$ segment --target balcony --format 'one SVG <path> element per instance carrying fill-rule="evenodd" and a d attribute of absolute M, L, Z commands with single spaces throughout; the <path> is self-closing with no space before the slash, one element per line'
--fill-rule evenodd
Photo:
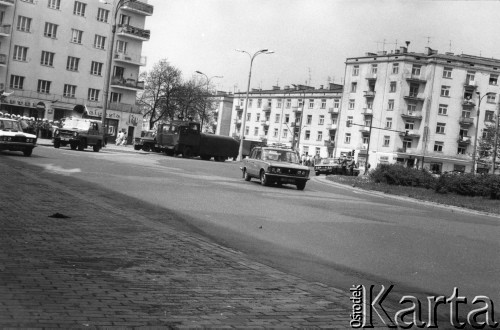
<path fill-rule="evenodd" d="M 413 119 L 420 120 L 422 119 L 422 115 L 421 112 L 407 111 L 401 113 L 401 117 L 408 119 Z"/>
<path fill-rule="evenodd" d="M 334 142 L 329 139 L 328 140 L 324 140 L 324 146 L 329 147 L 334 147 Z"/>
<path fill-rule="evenodd" d="M 420 83 L 426 83 L 427 81 L 423 75 L 421 74 L 413 74 L 407 73 L 404 78 L 409 82 Z"/>
<path fill-rule="evenodd" d="M 468 109 L 476 106 L 476 104 L 471 100 L 463 100 L 462 103 L 462 107 L 466 109 Z"/>
<path fill-rule="evenodd" d="M 373 114 L 373 109 L 367 108 L 362 109 L 364 110 L 363 114 L 366 116 L 372 116 Z"/>
<path fill-rule="evenodd" d="M 268 120 L 262 120 L 261 123 L 261 125 L 266 127 L 270 125 L 270 121 Z"/>
<path fill-rule="evenodd" d="M 328 113 L 332 114 L 333 116 L 333 114 L 338 115 L 339 113 L 339 108 L 329 108 L 328 111 Z"/>
<path fill-rule="evenodd" d="M 414 148 L 409 148 L 403 147 L 401 148 L 397 148 L 397 153 L 411 154 L 415 154 L 416 153 L 416 149 Z"/>
<path fill-rule="evenodd" d="M 460 125 L 467 126 L 469 126 L 473 124 L 474 122 L 474 118 L 468 117 L 460 117 L 459 121 Z"/>
<path fill-rule="evenodd" d="M 377 78 L 377 74 L 375 73 L 371 73 L 371 72 L 367 74 L 366 73 L 365 79 L 370 80 L 368 81 L 372 80 L 376 80 Z"/>
<path fill-rule="evenodd" d="M 370 132 L 370 127 L 368 126 L 364 126 L 360 128 L 359 131 L 364 134 L 369 134 Z"/>
<path fill-rule="evenodd" d="M 372 98 L 375 97 L 375 91 L 364 91 L 364 96 L 368 98 Z"/>
<path fill-rule="evenodd" d="M 143 2 L 137 1 L 129 1 L 124 4 L 121 8 L 122 10 L 126 10 L 134 13 L 146 16 L 151 16 L 153 13 L 153 6 Z"/>
<path fill-rule="evenodd" d="M 237 118 L 235 119 L 234 120 L 234 124 L 238 126 L 241 126 L 242 122 L 241 118 Z"/>
<path fill-rule="evenodd" d="M 121 77 L 114 76 L 111 81 L 110 87 L 137 91 L 138 90 L 143 90 L 144 88 L 144 81 L 137 81 L 134 79 L 125 79 Z"/>
<path fill-rule="evenodd" d="M 0 27 L 0 37 L 6 37 L 10 36 L 11 32 L 11 25 L 3 25 L 1 26 Z"/>
<path fill-rule="evenodd" d="M 13 6 L 15 2 L 15 0 L 0 0 L 0 6 Z"/>
<path fill-rule="evenodd" d="M 474 80 L 465 79 L 467 80 L 464 83 L 464 88 L 468 90 L 472 90 L 476 89 L 477 85 L 477 82 Z"/>
<path fill-rule="evenodd" d="M 270 112 L 271 110 L 271 106 L 269 105 L 265 105 L 263 108 L 263 112 Z"/>
<path fill-rule="evenodd" d="M 296 107 L 292 107 L 292 111 L 295 112 L 302 112 L 302 106 L 298 107 L 297 105 Z"/>
<path fill-rule="evenodd" d="M 418 138 L 420 137 L 420 133 L 418 131 L 410 130 L 406 130 L 405 132 L 401 132 L 398 134 L 402 137 L 414 138 Z"/>
<path fill-rule="evenodd" d="M 5 67 L 7 64 L 7 55 L 4 54 L 0 54 L 0 67 Z"/>
<path fill-rule="evenodd" d="M 330 124 L 326 125 L 326 127 L 330 132 L 331 133 L 336 131 L 338 127 L 337 124 Z"/>
<path fill-rule="evenodd" d="M 141 108 L 135 105 L 128 104 L 115 102 L 110 102 L 108 106 L 108 109 L 112 110 L 116 110 L 118 111 L 136 113 L 136 114 L 141 113 Z M 97 105 L 93 107 L 101 107 L 101 103 Z M 89 105 L 89 103 L 86 104 Z"/>
<path fill-rule="evenodd" d="M 235 109 L 238 113 L 239 112 L 243 111 L 243 107 L 239 106 L 235 106 Z"/>
<path fill-rule="evenodd" d="M 420 102 L 424 101 L 424 98 L 422 94 L 416 93 L 411 93 L 408 95 L 404 96 L 404 99 L 414 101 L 420 101 Z"/>
<path fill-rule="evenodd" d="M 117 35 L 128 37 L 138 40 L 144 41 L 148 41 L 150 38 L 150 30 L 146 30 L 127 24 L 119 24 L 118 27 L 117 31 Z"/>
<path fill-rule="evenodd" d="M 469 145 L 471 142 L 471 137 L 469 136 L 460 136 L 458 140 L 458 143 L 461 145 Z"/>
<path fill-rule="evenodd" d="M 143 66 L 147 65 L 147 58 L 144 56 L 139 56 L 131 55 L 120 53 L 115 53 L 114 56 L 114 60 L 118 62 L 126 63 L 134 65 Z"/>

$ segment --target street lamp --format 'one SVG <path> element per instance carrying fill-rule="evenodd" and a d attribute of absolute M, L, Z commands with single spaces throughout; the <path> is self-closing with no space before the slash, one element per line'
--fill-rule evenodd
<path fill-rule="evenodd" d="M 209 89 L 210 81 L 214 78 L 223 78 L 223 76 L 213 76 L 209 78 L 207 75 L 200 71 L 194 71 L 197 73 L 206 77 L 207 81 L 207 99 L 209 94 Z M 201 125 L 200 129 L 203 130 L 204 116 L 205 118 L 206 108 L 206 103 L 208 102 L 205 102 L 204 105 L 203 112 L 201 120 Z"/>
<path fill-rule="evenodd" d="M 240 52 L 245 53 L 250 57 L 250 65 L 248 79 L 247 89 L 246 96 L 246 100 L 244 110 L 242 116 L 242 121 L 240 138 L 240 142 L 238 155 L 237 160 L 240 161 L 242 160 L 243 146 L 244 135 L 246 122 L 246 118 L 248 103 L 250 86 L 253 61 L 256 56 L 260 54 L 270 54 L 274 53 L 274 52 L 267 49 L 262 49 L 256 52 L 252 55 L 248 52 L 243 50 L 236 49 L 236 51 Z"/>
<path fill-rule="evenodd" d="M 477 96 L 478 94 L 479 99 L 477 111 L 476 131 L 475 133 L 473 151 L 473 156 L 472 154 L 473 159 L 471 172 L 476 174 L 476 167 L 477 163 L 476 156 L 477 144 L 477 140 L 479 132 L 480 111 L 480 108 L 481 102 L 484 97 L 494 93 L 489 92 L 485 94 L 481 97 L 481 93 L 477 91 L 476 92 Z"/>
<path fill-rule="evenodd" d="M 109 45 L 109 50 L 107 56 L 107 61 L 103 95 L 103 100 L 102 123 L 103 127 L 105 127 L 104 135 L 108 134 L 109 127 L 108 129 L 105 124 L 106 118 L 106 114 L 108 106 L 109 98 L 108 96 L 109 94 L 110 83 L 112 70 L 111 70 L 115 38 L 116 28 L 116 24 L 117 16 L 118 12 L 125 4 L 137 1 L 138 0 L 118 0 L 114 8 L 112 27 L 111 41 Z M 104 1 L 100 1 L 106 4 L 111 4 L 108 2 Z"/>

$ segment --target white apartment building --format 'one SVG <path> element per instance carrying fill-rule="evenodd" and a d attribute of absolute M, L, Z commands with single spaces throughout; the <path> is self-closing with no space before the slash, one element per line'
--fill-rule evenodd
<path fill-rule="evenodd" d="M 243 129 L 245 140 L 265 141 L 269 144 L 283 145 L 289 147 L 295 147 L 301 154 L 305 153 L 313 156 L 318 154 L 322 157 L 333 156 L 335 147 L 334 138 L 338 123 L 337 118 L 340 110 L 342 91 L 342 86 L 331 83 L 327 88 L 322 87 L 317 88 L 301 85 L 296 85 L 292 88 L 286 86 L 282 89 L 276 85 L 270 90 L 253 89 L 250 91 L 246 116 L 243 126 L 243 115 L 246 97 L 246 92 L 239 92 L 234 94 L 232 121 L 229 133 L 234 137 L 240 137 Z"/>
<path fill-rule="evenodd" d="M 143 42 L 150 39 L 150 31 L 144 29 L 146 17 L 152 15 L 154 8 L 145 1 L 56 0 L 0 0 L 0 87 L 8 96 L 2 100 L 1 111 L 23 116 L 56 120 L 66 116 L 86 114 L 90 118 L 101 119 L 107 90 L 109 103 L 106 113 L 106 119 L 111 142 L 120 129 L 125 129 L 130 139 L 140 135 L 142 120 L 140 110 L 135 104 L 137 91 L 144 88 L 143 82 L 139 81 L 139 68 L 146 64 L 146 59 L 141 55 Z M 111 52 L 112 28 L 116 18 L 115 41 Z M 108 71 L 111 75 L 109 89 L 105 84 Z M 112 62 L 109 69 L 108 58 Z"/>
<path fill-rule="evenodd" d="M 423 53 L 408 52 L 406 47 L 401 47 L 398 51 L 390 52 L 368 53 L 364 56 L 346 59 L 346 73 L 340 118 L 340 125 L 337 138 L 338 144 L 337 155 L 353 150 L 360 165 L 364 167 L 367 157 L 372 169 L 381 163 L 399 163 L 412 167 L 425 167 L 437 173 L 448 171 L 460 171 L 471 172 L 473 164 L 473 151 L 476 134 L 480 138 L 486 123 L 494 123 L 496 117 L 499 89 L 500 60 L 467 55 L 457 55 L 450 53 L 441 54 L 429 48 Z M 476 168 L 479 172 L 485 172 L 490 168 L 490 164 L 479 162 Z M 480 103 L 479 117 L 477 111 Z"/>

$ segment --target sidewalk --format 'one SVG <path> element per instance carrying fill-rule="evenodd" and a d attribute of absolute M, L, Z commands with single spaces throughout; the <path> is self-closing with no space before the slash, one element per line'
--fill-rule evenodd
<path fill-rule="evenodd" d="M 118 146 L 113 143 L 109 143 L 101 150 L 110 151 L 130 152 L 135 153 L 145 153 L 144 151 L 140 150 L 135 150 L 133 145 L 128 145 Z M 53 146 L 53 141 L 50 139 L 46 139 L 38 138 L 37 141 L 37 145 L 42 146 Z"/>
<path fill-rule="evenodd" d="M 140 326 L 163 328 L 294 327 L 323 328 L 348 328 L 352 306 L 349 300 L 348 288 L 337 289 L 318 283 L 312 283 L 250 260 L 243 254 L 220 246 L 197 234 L 185 231 L 173 224 L 178 217 L 168 211 L 111 193 L 71 178 L 45 173 L 34 167 L 27 167 L 12 158 L 4 157 L 0 163 L 0 260 L 0 328 L 82 328 Z"/>

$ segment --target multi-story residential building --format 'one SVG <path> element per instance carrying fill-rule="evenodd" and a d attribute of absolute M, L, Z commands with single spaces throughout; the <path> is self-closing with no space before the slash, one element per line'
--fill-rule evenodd
<path fill-rule="evenodd" d="M 365 56 L 346 59 L 346 74 L 340 118 L 337 155 L 354 150 L 360 165 L 364 167 L 367 158 L 372 168 L 381 163 L 399 163 L 412 167 L 423 167 L 438 173 L 448 171 L 471 171 L 474 162 L 473 157 L 474 142 L 478 133 L 481 138 L 481 132 L 485 125 L 494 121 L 499 91 L 498 80 L 500 72 L 500 60 L 467 55 L 441 54 L 429 48 L 423 53 L 408 52 L 405 46 L 394 52 L 367 53 Z M 480 162 L 476 165 L 478 171 L 487 171 L 489 166 Z"/>
<path fill-rule="evenodd" d="M 9 96 L 2 100 L 1 111 L 24 116 L 54 120 L 67 116 L 85 113 L 89 118 L 102 119 L 104 95 L 109 91 L 106 115 L 109 134 L 114 138 L 118 130 L 126 129 L 130 138 L 140 134 L 142 119 L 140 111 L 135 104 L 137 91 L 144 89 L 143 82 L 139 81 L 139 68 L 147 63 L 141 55 L 143 42 L 150 39 L 150 30 L 144 30 L 145 18 L 153 14 L 153 7 L 146 0 L 120 2 L 116 1 L 52 0 L 0 0 L 0 89 L 6 92 Z M 111 45 L 113 26 L 116 22 L 115 43 Z M 105 76 L 109 71 L 111 75 L 109 89 L 106 85 Z M 107 62 L 112 59 L 110 69 Z"/>
<path fill-rule="evenodd" d="M 318 154 L 322 157 L 332 156 L 334 152 L 334 138 L 338 123 L 337 119 L 340 109 L 342 90 L 342 86 L 331 83 L 327 88 L 321 87 L 317 88 L 301 85 L 296 85 L 292 88 L 286 86 L 282 89 L 275 85 L 272 90 L 252 89 L 249 93 L 248 104 L 244 128 L 242 124 L 246 97 L 246 92 L 235 93 L 233 106 L 232 123 L 230 130 L 231 135 L 239 138 L 243 129 L 245 140 L 264 140 L 269 144 L 278 144 L 296 148 L 301 154 L 305 153 L 313 156 Z"/>

